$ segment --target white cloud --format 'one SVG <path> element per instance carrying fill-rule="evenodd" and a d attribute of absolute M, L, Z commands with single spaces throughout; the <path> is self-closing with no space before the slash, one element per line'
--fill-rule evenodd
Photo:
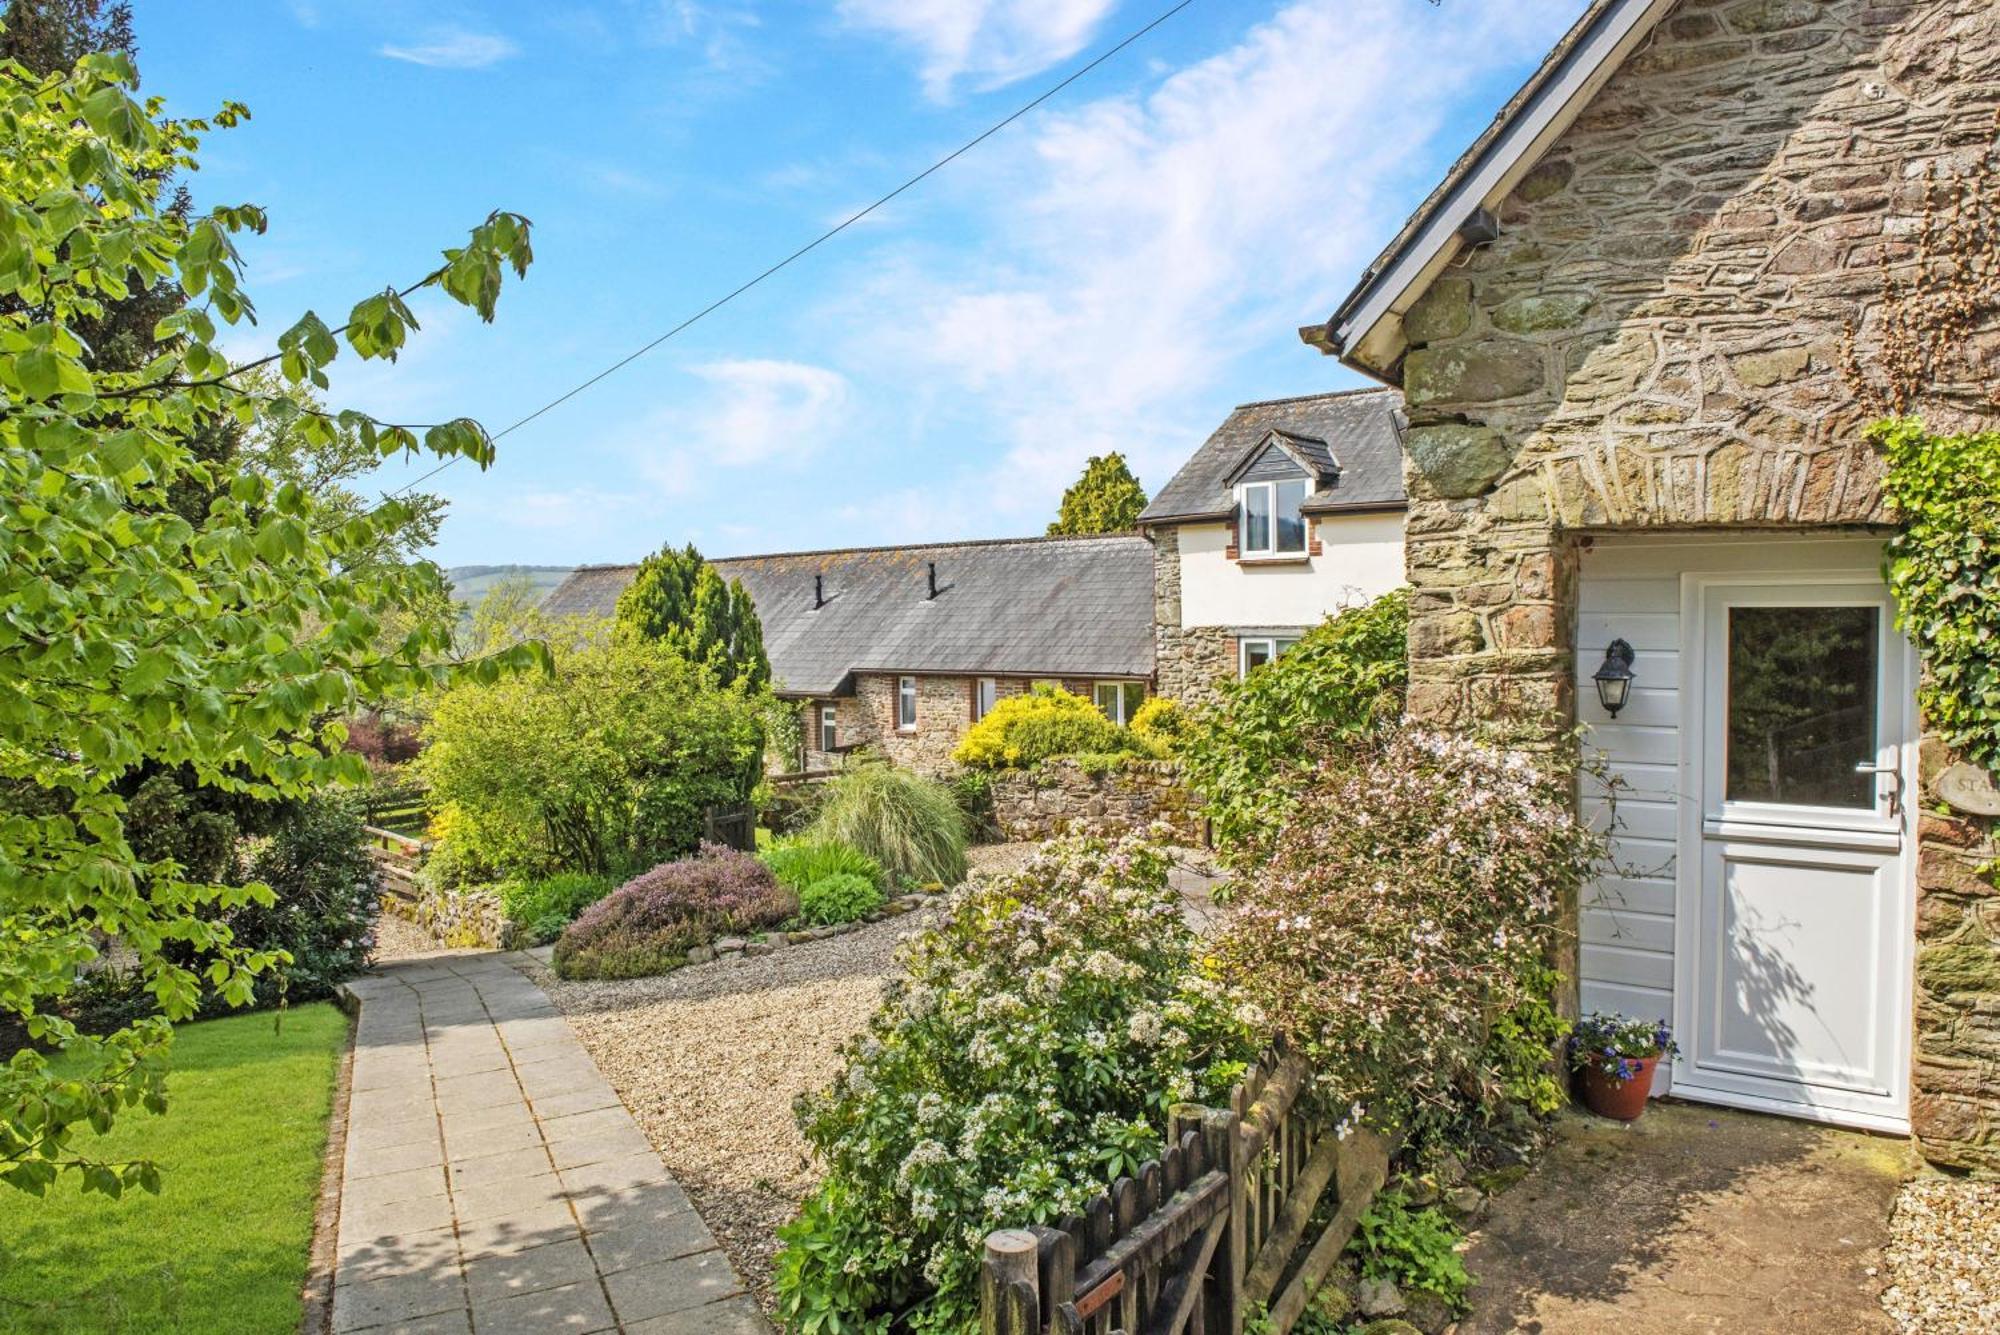
<path fill-rule="evenodd" d="M 949 98 L 957 81 L 967 79 L 979 90 L 998 88 L 1047 68 L 1081 51 L 1117 0 L 841 0 L 838 13 L 851 26 L 885 33 L 918 53 L 927 94 L 940 102 Z"/>
<path fill-rule="evenodd" d="M 755 465 L 781 455 L 800 455 L 813 451 L 843 425 L 850 391 L 845 377 L 830 369 L 796 362 L 759 359 L 722 361 L 695 367 L 694 372 L 714 388 L 710 401 L 695 412 L 693 437 L 705 457 L 729 466 Z"/>
<path fill-rule="evenodd" d="M 616 493 L 589 486 L 550 489 L 510 488 L 488 495 L 475 484 L 460 487 L 450 506 L 453 518 L 477 519 L 484 527 L 500 526 L 570 535 L 585 533 L 602 526 L 608 516 L 625 513 L 635 505 L 630 493 Z"/>
<path fill-rule="evenodd" d="M 762 27 L 762 18 L 749 6 L 734 4 L 698 3 L 694 0 L 661 0 L 646 30 L 650 39 L 661 44 L 692 49 L 698 53 L 709 72 L 758 82 L 774 72 L 774 68 L 753 46 L 747 37 Z"/>
<path fill-rule="evenodd" d="M 510 39 L 497 34 L 477 32 L 459 28 L 433 29 L 425 41 L 407 45 L 389 43 L 379 48 L 379 55 L 427 67 L 455 69 L 477 69 L 489 67 L 518 54 L 518 47 Z"/>
<path fill-rule="evenodd" d="M 690 402 L 663 407 L 620 433 L 615 447 L 632 458 L 637 471 L 662 495 L 679 497 L 697 493 L 717 468 L 743 468 L 773 462 L 794 462 L 817 452 L 848 426 L 851 394 L 847 378 L 828 368 L 784 360 L 752 359 L 711 362 L 690 368 L 705 386 Z"/>
<path fill-rule="evenodd" d="M 1234 47 L 1171 75 L 1142 95 L 1108 97 L 1038 121 L 1031 140 L 986 166 L 976 197 L 996 201 L 992 230 L 972 253 L 911 250 L 878 263 L 878 278 L 817 323 L 856 331 L 851 357 L 998 427 L 1011 445 L 1006 459 L 966 470 L 957 486 L 977 493 L 993 518 L 1016 529 L 1047 512 L 1089 454 L 1120 448 L 1156 488 L 1213 425 L 1213 395 L 1238 358 L 1327 313 L 1429 183 L 1429 172 L 1460 145 L 1424 146 L 1459 105 L 1478 71 L 1533 59 L 1572 16 L 1571 4 L 1457 8 L 1449 19 L 1409 0 L 1304 0 L 1250 30 Z M 1319 366 L 1302 347 L 1297 353 L 1307 386 Z"/>
<path fill-rule="evenodd" d="M 665 185 L 657 176 L 620 167 L 601 165 L 582 165 L 581 170 L 586 183 L 606 192 L 646 199 L 665 198 L 669 193 Z"/>

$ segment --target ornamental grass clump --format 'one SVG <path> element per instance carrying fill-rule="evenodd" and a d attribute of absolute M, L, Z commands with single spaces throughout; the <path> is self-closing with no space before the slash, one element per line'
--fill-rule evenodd
<path fill-rule="evenodd" d="M 809 840 L 843 842 L 872 858 L 881 868 L 903 880 L 918 884 L 954 885 L 965 878 L 967 838 L 963 816 L 950 789 L 922 776 L 878 761 L 853 765 L 828 783 L 818 816 L 806 833 Z"/>
<path fill-rule="evenodd" d="M 627 978 L 667 972 L 685 962 L 688 950 L 720 936 L 758 931 L 785 921 L 797 911 L 797 896 L 779 883 L 756 857 L 718 845 L 704 843 L 698 856 L 665 864 L 638 876 L 582 912 L 557 941 L 552 962 L 557 973 L 564 978 Z"/>
<path fill-rule="evenodd" d="M 899 959 L 906 971 L 864 1033 L 848 1043 L 844 1071 L 831 1088 L 799 1101 L 800 1126 L 826 1166 L 826 1176 L 794 1222 L 784 1228 L 776 1282 L 781 1317 L 793 1331 L 960 1331 L 978 1323 L 979 1242 L 989 1229 L 1056 1219 L 1160 1151 L 1167 1110 L 1175 1101 L 1221 1099 L 1258 1047 L 1258 1039 L 1200 960 L 1162 853 L 1137 841 L 1073 838 L 1052 842 L 1019 872 L 960 890 L 942 921 L 906 944 Z"/>
<path fill-rule="evenodd" d="M 1305 790 L 1265 869 L 1240 881 L 1235 915 L 1216 946 L 1230 980 L 1313 1062 L 1322 1094 L 1343 1110 L 1360 1107 L 1383 1121 L 1473 1105 L 1497 1110 L 1521 1079 L 1518 1056 L 1492 1040 L 1519 1012 L 1546 1009 L 1544 958 L 1563 904 L 1603 856 L 1604 840 L 1578 819 L 1569 800 L 1572 770 L 1563 756 L 1503 749 L 1466 736 L 1406 727 L 1353 754 L 1338 753 L 1321 766 L 1319 785 Z"/>

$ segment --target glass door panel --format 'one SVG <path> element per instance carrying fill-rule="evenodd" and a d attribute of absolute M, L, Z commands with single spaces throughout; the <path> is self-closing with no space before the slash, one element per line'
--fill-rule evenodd
<path fill-rule="evenodd" d="M 1877 804 L 1876 776 L 1855 769 L 1875 763 L 1879 749 L 1877 718 L 1880 618 L 1878 606 L 1735 606 L 1728 608 L 1727 655 L 1726 801 L 1869 810 Z"/>

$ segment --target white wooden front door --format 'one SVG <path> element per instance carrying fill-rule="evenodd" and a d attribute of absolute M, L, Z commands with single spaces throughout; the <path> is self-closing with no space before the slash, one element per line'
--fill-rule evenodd
<path fill-rule="evenodd" d="M 1891 1131 L 1907 1131 L 1912 936 L 1914 743 L 1913 654 L 1895 627 L 1889 594 L 1877 576 L 1809 574 L 1758 578 L 1689 575 L 1684 590 L 1684 624 L 1692 640 L 1685 675 L 1686 790 L 1677 911 L 1676 1026 L 1683 1050 L 1671 1081 L 1676 1095 Z"/>

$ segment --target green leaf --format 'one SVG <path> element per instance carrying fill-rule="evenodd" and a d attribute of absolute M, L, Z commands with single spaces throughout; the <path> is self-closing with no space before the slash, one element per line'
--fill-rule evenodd
<path fill-rule="evenodd" d="M 128 693 L 135 694 L 149 692 L 164 682 L 172 668 L 172 661 L 164 651 L 151 650 L 141 654 L 130 669 L 124 674 L 123 685 Z"/>
<path fill-rule="evenodd" d="M 24 393 L 31 399 L 44 399 L 52 397 L 60 391 L 61 385 L 60 359 L 53 349 L 42 346 L 29 349 L 14 359 L 14 373 Z"/>

